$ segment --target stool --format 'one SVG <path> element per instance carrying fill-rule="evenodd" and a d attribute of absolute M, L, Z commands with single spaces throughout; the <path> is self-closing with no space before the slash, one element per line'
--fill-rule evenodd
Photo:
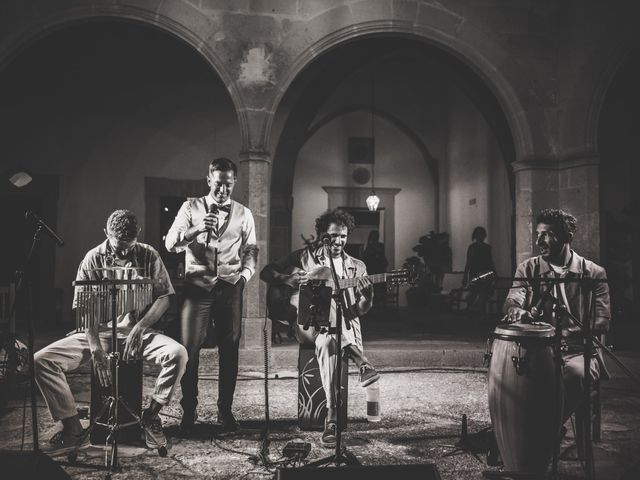
<path fill-rule="evenodd" d="M 315 345 L 310 343 L 303 343 L 299 346 L 298 369 L 298 425 L 301 430 L 323 430 L 327 414 L 326 397 L 322 384 L 317 359 L 315 353 Z M 342 428 L 346 428 L 347 416 L 348 384 L 348 357 L 343 355 L 342 360 L 342 375 L 341 386 L 342 404 L 341 408 Z"/>

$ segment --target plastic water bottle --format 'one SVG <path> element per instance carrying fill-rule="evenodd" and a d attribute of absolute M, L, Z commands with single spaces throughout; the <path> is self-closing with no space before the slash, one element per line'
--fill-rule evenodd
<path fill-rule="evenodd" d="M 380 409 L 380 405 L 379 401 L 380 397 L 380 388 L 379 381 L 377 381 L 366 387 L 367 420 L 370 422 L 381 422 Z"/>

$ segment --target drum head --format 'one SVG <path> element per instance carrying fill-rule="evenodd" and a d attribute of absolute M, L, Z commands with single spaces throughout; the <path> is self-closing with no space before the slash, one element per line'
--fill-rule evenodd
<path fill-rule="evenodd" d="M 515 323 L 499 326 L 495 328 L 494 333 L 496 336 L 511 337 L 524 337 L 545 338 L 554 336 L 554 327 L 547 323 L 541 322 L 533 322 L 527 324 Z"/>

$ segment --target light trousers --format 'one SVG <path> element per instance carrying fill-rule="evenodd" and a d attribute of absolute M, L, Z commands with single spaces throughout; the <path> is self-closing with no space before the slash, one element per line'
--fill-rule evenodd
<path fill-rule="evenodd" d="M 321 380 L 325 393 L 328 408 L 336 408 L 336 392 L 334 380 L 337 363 L 337 346 L 336 335 L 320 332 L 316 332 L 314 335 L 316 357 L 318 362 Z M 351 329 L 347 329 L 343 321 L 342 330 L 342 343 L 343 355 L 345 347 L 352 345 L 363 351 L 363 344 L 359 319 L 350 320 Z"/>
<path fill-rule="evenodd" d="M 53 419 L 57 421 L 68 418 L 77 414 L 77 409 L 75 401 L 65 375 L 88 363 L 92 359 L 86 334 L 82 332 L 73 334 L 59 340 L 38 351 L 34 356 L 35 366 L 35 379 L 44 397 Z M 167 404 L 171 399 L 175 389 L 185 370 L 187 361 L 187 353 L 184 347 L 174 340 L 160 333 L 151 331 L 144 334 L 142 356 L 144 360 L 154 363 L 162 367 L 155 384 L 153 400 L 162 405 Z M 111 350 L 111 336 L 105 332 L 100 332 L 100 342 L 107 353 Z"/>

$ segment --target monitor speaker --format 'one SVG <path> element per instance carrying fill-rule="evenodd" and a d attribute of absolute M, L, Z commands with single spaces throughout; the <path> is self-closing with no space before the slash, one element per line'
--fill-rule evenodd
<path fill-rule="evenodd" d="M 61 480 L 71 480 L 71 477 L 56 463 L 52 459 L 42 452 L 24 451 L 14 451 L 0 450 L 0 467 L 1 477 L 6 479 Z"/>
<path fill-rule="evenodd" d="M 358 466 L 331 467 L 311 468 L 300 467 L 296 468 L 278 468 L 276 472 L 276 480 L 384 480 L 441 480 L 438 470 L 434 464 L 412 464 L 408 465 L 392 465 Z"/>

